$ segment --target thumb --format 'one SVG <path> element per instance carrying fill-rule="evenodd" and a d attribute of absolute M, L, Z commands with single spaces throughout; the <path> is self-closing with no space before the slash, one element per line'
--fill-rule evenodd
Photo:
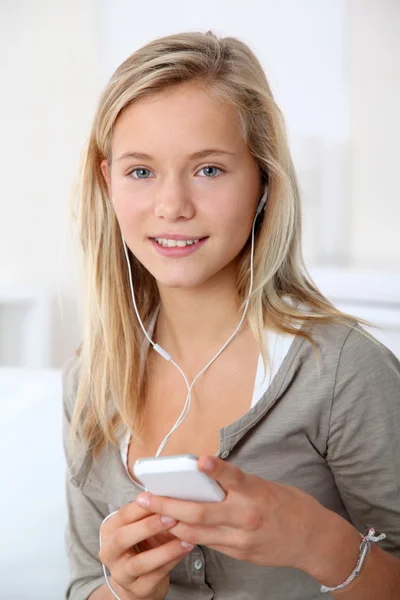
<path fill-rule="evenodd" d="M 216 457 L 208 455 L 209 456 L 200 456 L 198 460 L 198 467 L 199 471 L 203 472 L 216 481 L 221 484 L 222 488 L 226 491 L 239 488 L 243 486 L 245 482 L 246 474 L 238 467 L 226 461 Z"/>

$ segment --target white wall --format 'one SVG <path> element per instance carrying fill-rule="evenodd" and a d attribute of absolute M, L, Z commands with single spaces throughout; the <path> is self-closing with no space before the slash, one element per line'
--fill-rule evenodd
<path fill-rule="evenodd" d="M 16 2 L 2 2 L 0 9 L 0 41 L 2 93 L 0 99 L 0 113 L 2 140 L 0 147 L 1 197 L 0 232 L 0 286 L 18 284 L 44 286 L 53 294 L 53 364 L 61 364 L 78 342 L 79 332 L 76 324 L 79 319 L 77 297 L 79 290 L 76 261 L 69 237 L 67 204 L 80 153 L 86 136 L 100 87 L 99 72 L 99 32 L 97 2 L 93 0 L 40 0 L 35 2 L 20 0 Z M 63 303 L 61 315 L 58 299 Z"/>
<path fill-rule="evenodd" d="M 110 76 L 116 67 L 136 49 L 157 37 L 181 31 L 205 31 L 210 28 L 219 36 L 236 36 L 249 44 L 263 64 L 275 95 L 285 114 L 293 136 L 324 136 L 333 139 L 343 139 L 347 134 L 347 100 L 343 67 L 346 8 L 346 0 L 279 0 L 251 0 L 245 3 L 241 0 L 204 0 L 197 11 L 184 0 L 175 0 L 171 3 L 155 0 L 151 1 L 151 18 L 144 18 L 137 5 L 129 0 L 102 0 L 103 41 L 105 57 L 103 68 L 104 82 Z"/>
<path fill-rule="evenodd" d="M 351 227 L 350 248 L 353 264 L 361 268 L 374 267 L 400 272 L 400 186 L 399 181 L 400 145 L 400 2 L 396 0 L 352 0 L 348 2 L 349 12 L 348 59 L 350 105 L 350 136 L 352 144 L 351 207 Z"/>

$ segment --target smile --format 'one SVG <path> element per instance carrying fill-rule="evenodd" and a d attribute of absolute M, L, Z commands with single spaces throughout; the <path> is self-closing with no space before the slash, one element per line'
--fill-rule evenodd
<path fill-rule="evenodd" d="M 192 245 L 198 243 L 201 238 L 189 240 L 178 240 L 166 238 L 154 238 L 158 244 L 164 247 L 183 247 L 187 245 Z"/>
<path fill-rule="evenodd" d="M 150 238 L 151 243 L 158 253 L 164 256 L 173 257 L 177 257 L 175 258 L 186 256 L 195 252 L 201 248 L 205 244 L 208 239 L 208 237 L 180 240 L 168 238 L 160 238 Z"/>

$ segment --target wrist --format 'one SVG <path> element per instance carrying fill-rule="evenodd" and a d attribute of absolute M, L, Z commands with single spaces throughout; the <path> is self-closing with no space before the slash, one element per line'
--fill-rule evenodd
<path fill-rule="evenodd" d="M 357 564 L 362 538 L 354 526 L 334 512 L 321 506 L 322 510 L 314 524 L 314 530 L 310 544 L 307 548 L 307 554 L 304 558 L 304 562 L 300 568 L 320 583 L 327 586 L 332 587 L 340 584 L 348 577 Z"/>
<path fill-rule="evenodd" d="M 108 577 L 110 585 L 113 589 L 122 600 L 137 600 L 137 596 L 133 593 L 127 591 L 114 581 L 111 575 Z M 106 583 L 110 596 L 110 600 L 115 600 L 115 596 L 111 592 Z M 159 596 L 154 596 L 154 600 L 160 600 Z"/>
<path fill-rule="evenodd" d="M 113 589 L 121 599 L 122 600 L 136 600 L 135 595 L 127 591 L 118 584 L 116 582 L 111 576 L 108 577 L 110 585 Z M 115 600 L 115 597 L 112 593 L 110 589 L 109 588 L 110 600 Z"/>

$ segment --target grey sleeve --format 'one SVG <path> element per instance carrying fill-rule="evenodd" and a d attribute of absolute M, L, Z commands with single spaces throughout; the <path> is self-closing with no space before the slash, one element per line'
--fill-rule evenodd
<path fill-rule="evenodd" d="M 99 547 L 99 532 L 102 521 L 109 512 L 107 504 L 92 500 L 70 481 L 72 460 L 68 440 L 73 399 L 71 395 L 75 392 L 75 386 L 72 378 L 74 365 L 71 358 L 63 368 L 63 439 L 66 462 L 66 496 L 68 517 L 65 532 L 65 543 L 69 564 L 69 579 L 64 598 L 68 600 L 87 600 L 94 590 L 105 583 L 102 565 L 98 557 Z"/>
<path fill-rule="evenodd" d="M 400 558 L 400 362 L 388 348 L 378 342 L 367 339 L 361 332 L 358 326 L 350 331 L 343 346 L 337 367 L 336 380 L 333 392 L 327 453 L 327 459 L 334 476 L 340 494 L 354 526 L 362 533 L 369 527 L 374 527 L 378 534 L 384 532 L 388 538 L 378 543 L 381 548 Z"/>

